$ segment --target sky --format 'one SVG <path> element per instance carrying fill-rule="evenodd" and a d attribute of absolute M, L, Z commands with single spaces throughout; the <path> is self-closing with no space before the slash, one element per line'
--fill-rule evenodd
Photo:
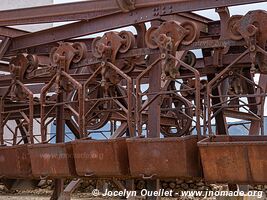
<path fill-rule="evenodd" d="M 266 3 L 262 3 L 252 4 L 240 6 L 230 7 L 230 11 L 231 15 L 241 14 L 242 15 L 246 14 L 249 10 L 255 10 L 260 9 L 267 10 L 267 1 Z M 215 9 L 211 9 L 211 10 L 202 11 L 198 12 L 197 13 L 212 19 L 217 20 L 219 19 L 218 14 L 213 10 Z M 58 4 L 59 3 L 64 3 L 75 2 L 82 1 L 80 0 L 54 0 L 54 3 Z"/>

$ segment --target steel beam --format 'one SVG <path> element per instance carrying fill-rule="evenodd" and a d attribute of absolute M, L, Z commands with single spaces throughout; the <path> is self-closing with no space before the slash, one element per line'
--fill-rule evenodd
<path fill-rule="evenodd" d="M 87 20 L 97 15 L 107 13 L 112 14 L 109 12 L 121 12 L 120 8 L 116 0 L 93 0 L 95 1 L 90 1 L 70 3 L 54 5 L 26 8 L 3 11 L 0 11 L 0 15 L 1 17 L 0 22 L 0 26 L 8 26 L 15 25 L 41 23 L 71 21 Z M 185 2 L 185 0 L 163 0 L 159 1 L 155 0 L 136 0 L 135 4 L 135 8 L 149 7 L 157 5 L 163 5 L 169 3 Z"/>
<path fill-rule="evenodd" d="M 56 143 L 60 143 L 64 142 L 65 134 L 65 129 L 64 110 L 64 105 L 59 103 L 62 103 L 64 100 L 64 94 L 61 90 L 58 94 L 57 99 L 57 103 L 61 105 L 59 105 L 57 106 L 56 113 Z M 55 179 L 55 186 L 54 191 L 52 195 L 51 200 L 58 200 L 61 195 L 63 192 L 64 184 L 64 180 L 62 179 Z"/>
<path fill-rule="evenodd" d="M 40 94 L 41 89 L 46 85 L 43 83 L 38 83 L 40 84 L 36 84 L 28 85 L 27 88 L 34 94 Z M 2 96 L 7 92 L 8 88 L 9 87 L 0 87 L 0 96 Z"/>
<path fill-rule="evenodd" d="M 17 29 L 8 27 L 0 27 L 0 36 L 9 37 L 16 37 L 30 33 L 30 32 Z"/>
<path fill-rule="evenodd" d="M 111 16 L 105 16 L 88 21 L 83 21 L 49 29 L 18 37 L 13 39 L 12 44 L 9 50 L 12 51 L 31 47 L 54 42 L 61 41 L 68 39 L 92 34 L 109 30 L 122 27 L 129 26 L 134 24 L 141 23 L 153 20 L 159 19 L 163 16 L 172 15 L 176 13 L 186 12 L 206 9 L 219 7 L 239 5 L 244 4 L 251 3 L 264 2 L 264 0 L 224 0 L 220 1 L 214 0 L 203 0 L 199 1 L 194 0 L 190 1 L 182 1 L 184 2 L 176 1 L 170 1 L 174 3 L 155 5 L 148 7 L 144 7 L 131 12 L 125 13 L 118 13 Z M 164 3 L 165 1 L 161 1 Z"/>
<path fill-rule="evenodd" d="M 147 137 L 151 138 L 155 138 L 160 137 L 160 112 L 161 114 L 160 107 L 160 98 L 158 98 L 152 102 L 148 108 L 148 130 Z M 161 68 L 159 63 L 158 65 L 154 66 L 149 73 L 149 93 L 156 93 L 160 92 L 161 88 Z M 149 100 L 154 98 L 154 95 L 147 96 Z M 153 55 L 154 59 L 155 58 L 159 57 L 159 55 Z"/>
<path fill-rule="evenodd" d="M 54 22 L 72 21 L 87 20 L 99 16 L 99 15 L 112 14 L 115 12 L 121 12 L 120 8 L 116 0 L 94 0 L 92 1 L 79 2 L 71 3 L 34 7 L 18 9 L 4 11 L 0 11 L 0 15 L 1 17 L 0 22 L 0 26 L 4 26 L 32 24 Z M 155 0 L 137 0 L 135 4 L 135 8 L 140 8 L 145 7 L 167 3 L 183 1 L 185 0 L 164 0 L 159 2 Z"/>
<path fill-rule="evenodd" d="M 27 135 L 27 130 L 25 130 L 25 127 L 19 126 L 20 134 L 21 132 L 22 139 L 24 143 L 24 144 L 28 144 L 29 142 Z M 21 120 L 20 119 L 16 119 L 15 121 L 17 125 L 18 126 L 21 122 Z"/>
<path fill-rule="evenodd" d="M 36 7 L 24 8 L 16 9 L 12 10 L 0 11 L 0 26 L 23 25 L 28 24 L 32 24 L 53 22 L 74 21 L 86 19 L 89 19 L 98 15 L 105 13 L 109 11 L 113 12 L 115 10 L 119 10 L 118 6 L 115 1 L 103 0 L 95 0 L 93 1 L 89 1 L 70 3 L 51 5 Z"/>
<path fill-rule="evenodd" d="M 38 77 L 31 79 L 26 79 L 22 81 L 24 82 L 22 83 L 27 84 L 41 83 L 50 82 L 48 81 L 52 78 L 50 77 Z M 1 77 L 0 78 L 0 87 L 5 87 L 10 85 L 12 79 L 11 75 L 5 75 Z M 86 81 L 91 74 L 85 73 L 87 74 L 70 74 L 73 78 L 80 82 Z"/>
<path fill-rule="evenodd" d="M 4 63 L 0 63 L 0 71 L 5 72 L 9 72 L 9 65 Z M 0 74 L 0 76 L 1 76 L 1 75 Z"/>
<path fill-rule="evenodd" d="M 253 121 L 252 119 L 251 124 L 249 131 L 249 135 L 259 135 L 260 131 L 261 125 L 260 121 L 254 120 Z M 267 91 L 267 75 L 265 74 L 261 74 L 259 80 L 259 86 L 262 87 L 264 93 L 266 93 Z M 261 109 L 261 105 L 258 105 L 258 110 L 257 114 L 260 115 Z M 262 91 L 259 88 L 256 92 L 257 95 L 261 94 Z M 265 104 L 266 98 L 265 96 L 263 99 L 263 104 Z M 256 100 L 258 102 L 260 102 L 260 97 L 257 97 Z"/>
<path fill-rule="evenodd" d="M 69 129 L 70 129 L 77 139 L 80 139 L 79 128 L 76 123 L 75 123 L 73 119 L 68 119 L 70 120 L 66 120 L 65 122 Z"/>
<path fill-rule="evenodd" d="M 10 44 L 11 44 L 10 38 L 9 37 L 5 37 L 0 44 L 0 58 L 1 60 L 8 49 Z"/>

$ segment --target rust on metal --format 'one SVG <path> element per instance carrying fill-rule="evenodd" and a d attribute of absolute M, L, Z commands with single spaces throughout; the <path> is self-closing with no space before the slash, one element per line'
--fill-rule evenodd
<path fill-rule="evenodd" d="M 231 183 L 248 184 L 252 183 L 256 183 L 261 184 L 266 183 L 266 176 L 264 172 L 266 169 L 266 160 L 264 152 L 266 147 L 266 136 L 217 136 L 209 138 L 203 140 L 198 143 L 199 148 L 203 167 L 205 181 L 206 180 L 210 182 Z"/>
<path fill-rule="evenodd" d="M 125 138 L 120 138 L 118 139 L 111 139 L 107 141 L 105 140 L 79 140 L 72 142 L 73 153 L 75 161 L 75 165 L 78 176 L 89 177 L 125 177 L 129 176 L 128 155 L 127 147 Z"/>
<path fill-rule="evenodd" d="M 200 160 L 197 145 L 196 145 L 198 140 L 197 136 L 184 136 L 186 137 L 174 138 L 166 138 L 162 139 L 156 138 L 148 138 L 128 139 L 127 142 L 129 157 L 131 175 L 134 177 L 151 178 L 162 178 L 185 177 L 201 177 L 201 173 Z M 149 154 L 143 152 L 148 152 L 149 150 Z"/>
<path fill-rule="evenodd" d="M 0 150 L 0 164 L 1 162 L 0 169 L 0 174 L 1 178 L 27 178 L 25 179 L 32 177 L 31 163 L 29 158 L 30 158 L 27 145 L 18 145 L 20 146 L 5 147 L 1 147 Z"/>
<path fill-rule="evenodd" d="M 57 144 L 43 144 L 31 145 L 28 147 L 29 151 L 30 159 L 32 167 L 32 175 L 36 178 L 44 179 L 57 177 L 56 178 L 72 177 L 76 175 L 73 156 L 72 147 L 70 143 L 67 144 L 61 143 Z"/>
<path fill-rule="evenodd" d="M 231 15 L 229 7 L 265 1 L 261 0 L 229 0 L 223 1 L 197 0 L 100 0 L 0 11 L 0 71 L 4 73 L 0 74 L 0 177 L 9 178 L 55 178 L 55 189 L 51 199 L 58 199 L 64 192 L 63 178 L 95 178 L 146 179 L 151 190 L 158 189 L 159 179 L 184 177 L 191 178 L 202 178 L 208 182 L 245 183 L 267 183 L 265 160 L 263 153 L 267 147 L 264 129 L 264 111 L 266 92 L 267 48 L 267 12 L 263 10 L 253 10 L 244 15 Z M 14 25 L 36 24 L 73 21 L 75 22 L 39 31 L 31 32 L 10 28 Z M 220 18 L 217 22 L 192 12 L 206 9 L 214 9 Z M 228 136 L 237 133 L 233 127 L 242 127 L 242 133 L 250 136 Z M 56 125 L 56 135 L 50 134 L 50 125 Z M 122 188 L 127 188 L 121 182 L 115 181 Z M 95 141 L 95 137 L 104 139 Z M 194 50 L 201 51 L 201 55 Z M 67 126 L 71 133 L 67 133 Z"/>

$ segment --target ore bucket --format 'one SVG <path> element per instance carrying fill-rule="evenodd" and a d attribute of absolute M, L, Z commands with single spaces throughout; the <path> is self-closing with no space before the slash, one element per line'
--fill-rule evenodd
<path fill-rule="evenodd" d="M 197 136 L 184 136 L 186 137 L 172 138 L 132 138 L 127 140 L 130 168 L 131 175 L 134 177 L 151 178 L 159 177 L 160 178 L 188 178 L 201 177 L 201 171 L 199 154 L 197 146 L 198 139 Z"/>
<path fill-rule="evenodd" d="M 32 172 L 34 177 L 38 177 L 42 179 L 47 178 L 58 178 L 71 177 L 76 176 L 76 175 L 73 156 L 71 144 L 69 143 L 59 143 L 57 144 L 42 144 L 30 145 L 29 148 L 29 152 L 31 160 L 32 168 Z"/>
<path fill-rule="evenodd" d="M 76 140 L 72 142 L 73 149 L 76 169 L 78 175 L 88 177 L 124 177 L 129 175 L 129 167 L 128 160 L 127 147 L 125 138 L 117 138 L 119 139 L 99 140 Z"/>
<path fill-rule="evenodd" d="M 261 183 L 267 183 L 267 158 L 266 154 L 267 150 L 267 136 L 215 136 L 217 137 L 212 137 L 202 140 L 198 144 L 200 151 L 204 174 L 205 181 L 216 183 L 214 182 L 223 183 L 236 183 L 245 184 L 254 183 L 252 184 Z"/>
<path fill-rule="evenodd" d="M 3 178 L 30 178 L 31 176 L 31 168 L 30 157 L 29 157 L 27 145 L 18 145 L 16 146 L 12 146 L 0 147 L 0 176 Z"/>

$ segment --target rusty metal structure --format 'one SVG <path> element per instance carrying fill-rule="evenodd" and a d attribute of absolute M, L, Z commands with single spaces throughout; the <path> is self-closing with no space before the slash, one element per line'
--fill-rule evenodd
<path fill-rule="evenodd" d="M 10 183 L 18 179 L 26 179 L 37 180 L 50 178 L 55 180 L 55 188 L 52 199 L 66 198 L 82 178 L 106 178 L 114 181 L 120 189 L 126 188 L 134 191 L 133 179 L 146 179 L 150 188 L 158 189 L 158 179 L 186 177 L 187 178 L 202 178 L 207 181 L 234 184 L 250 184 L 267 183 L 266 170 L 267 159 L 264 153 L 267 145 L 264 129 L 264 104 L 267 91 L 267 53 L 266 48 L 267 30 L 265 25 L 267 21 L 267 12 L 263 10 L 250 11 L 245 15 L 230 15 L 228 7 L 253 3 L 264 2 L 259 0 L 233 0 L 229 1 L 203 0 L 94 0 L 81 2 L 12 10 L 0 11 L 0 69 L 3 73 L 0 77 L 0 143 L 0 174 L 2 181 Z M 36 32 L 25 32 L 11 27 L 15 25 L 40 24 L 48 22 L 71 22 L 64 25 Z M 192 12 L 215 8 L 221 20 L 214 21 Z M 236 125 L 247 128 L 247 136 L 230 136 L 229 129 Z M 96 140 L 91 137 L 92 133 L 102 135 L 106 126 L 110 126 L 105 140 Z M 74 136 L 73 142 L 65 142 L 65 127 L 69 128 Z M 55 138 L 50 135 L 49 126 L 56 123 L 56 133 Z M 63 182 L 65 178 L 74 179 L 67 188 L 63 189 Z M 254 75 L 259 75 L 259 82 L 254 80 Z M 127 180 L 124 186 L 120 180 Z M 240 122 L 233 124 L 233 120 Z"/>

